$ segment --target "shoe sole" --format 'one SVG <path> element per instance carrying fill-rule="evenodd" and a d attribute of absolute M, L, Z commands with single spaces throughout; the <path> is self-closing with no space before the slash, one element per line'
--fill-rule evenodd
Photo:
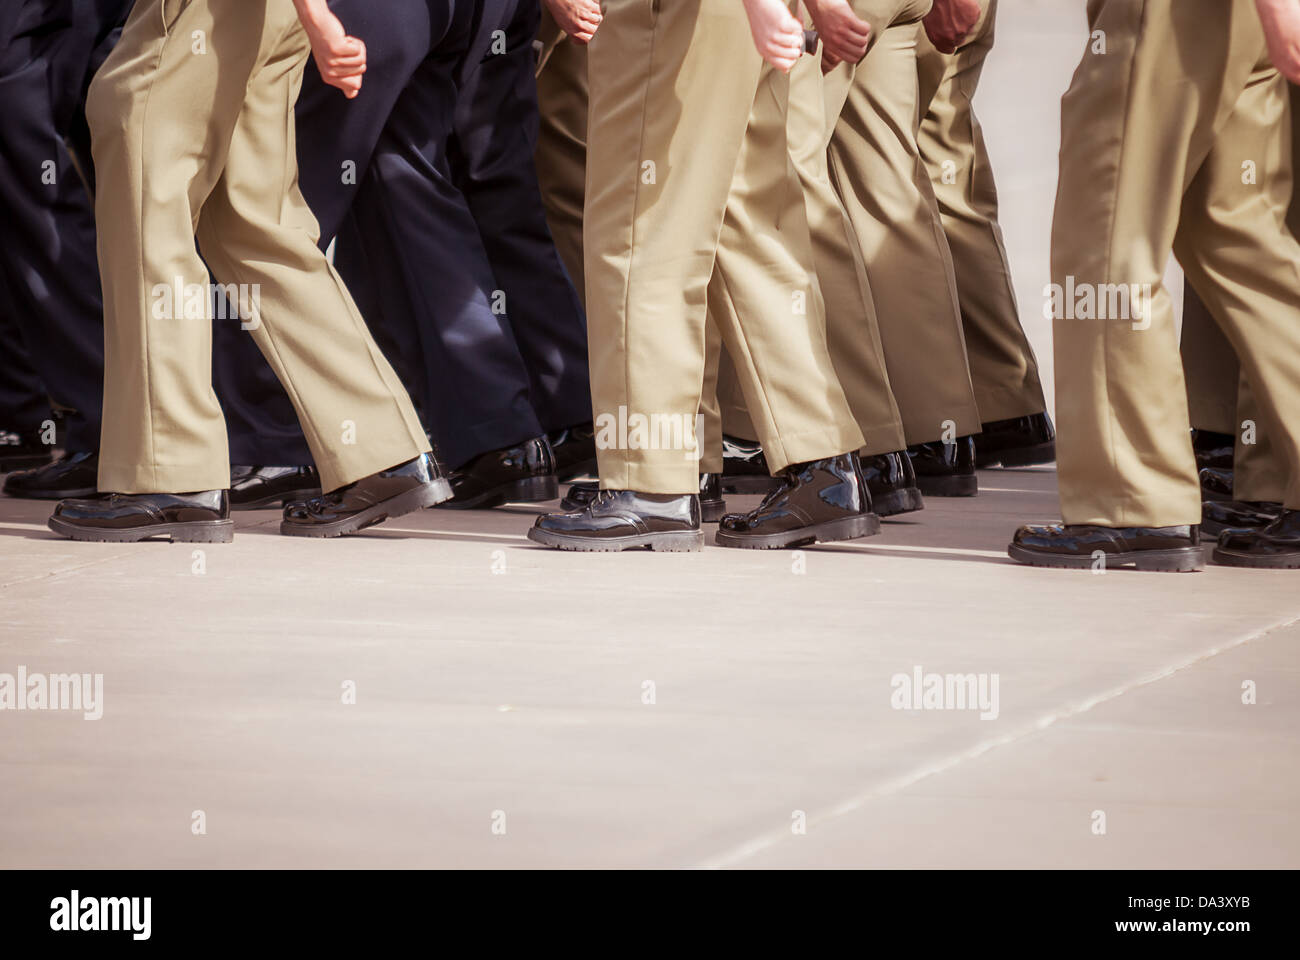
<path fill-rule="evenodd" d="M 51 517 L 47 524 L 52 531 L 75 541 L 121 543 L 146 541 L 159 537 L 168 537 L 172 542 L 195 543 L 228 543 L 234 540 L 234 525 L 232 520 L 177 522 L 146 527 L 117 529 L 87 528 L 64 521 L 57 517 Z"/>
<path fill-rule="evenodd" d="M 471 499 L 462 501 L 454 498 L 440 504 L 441 508 L 455 510 L 486 509 L 514 502 L 543 502 L 554 500 L 559 494 L 559 481 L 557 476 L 553 474 L 544 476 L 531 477 L 504 483 L 488 490 Z"/>
<path fill-rule="evenodd" d="M 17 499 L 40 500 L 58 500 L 96 497 L 99 492 L 96 487 L 51 491 L 16 491 L 5 488 L 4 492 L 6 496 Z"/>
<path fill-rule="evenodd" d="M 773 477 L 765 475 L 737 475 L 733 476 L 724 476 L 721 481 L 722 492 L 741 495 L 766 494 L 780 485 L 781 481 Z"/>
<path fill-rule="evenodd" d="M 1141 551 L 1124 554 L 1106 554 L 1103 570 L 1120 569 L 1131 566 L 1138 571 L 1151 572 L 1199 572 L 1205 568 L 1205 547 L 1185 547 L 1158 551 Z M 1092 570 L 1095 562 L 1092 556 L 1071 556 L 1046 554 L 1021 547 L 1013 543 L 1008 545 L 1007 552 L 1012 559 L 1027 565 L 1046 568 Z"/>
<path fill-rule="evenodd" d="M 949 475 L 945 476 L 917 476 L 917 486 L 924 496 L 945 497 L 975 497 L 978 493 L 978 478 L 973 475 Z"/>
<path fill-rule="evenodd" d="M 528 530 L 528 538 L 537 543 L 562 550 L 580 552 L 620 552 L 625 550 L 646 547 L 655 552 L 697 552 L 702 549 L 704 541 L 703 531 L 668 532 L 604 539 L 598 539 L 560 534 L 535 528 Z"/>
<path fill-rule="evenodd" d="M 922 492 L 916 487 L 907 487 L 878 495 L 872 494 L 873 510 L 880 518 L 902 514 L 924 510 L 924 498 Z"/>
<path fill-rule="evenodd" d="M 232 501 L 231 510 L 248 510 L 261 509 L 277 505 L 285 508 L 290 502 L 304 501 L 321 495 L 323 491 L 319 488 L 312 488 L 293 491 L 267 496 L 251 501 L 236 503 Z"/>
<path fill-rule="evenodd" d="M 279 528 L 282 535 L 290 536 L 320 538 L 331 538 L 357 532 L 388 520 L 397 518 L 446 501 L 452 494 L 449 482 L 443 478 L 422 485 L 397 496 L 376 504 L 350 517 L 327 524 L 305 524 L 284 520 Z"/>
<path fill-rule="evenodd" d="M 875 513 L 845 518 L 795 530 L 780 533 L 759 535 L 730 533 L 720 529 L 715 536 L 715 543 L 721 547 L 748 549 L 773 549 L 792 548 L 819 543 L 846 541 L 876 535 L 881 532 L 880 518 Z"/>
<path fill-rule="evenodd" d="M 982 469 L 1000 466 L 1004 468 L 1019 468 L 1053 463 L 1056 459 L 1055 442 L 1051 441 L 1030 446 L 1004 449 L 984 455 L 978 453 L 978 438 L 976 439 L 977 453 L 976 463 L 978 468 Z"/>
<path fill-rule="evenodd" d="M 1215 547 L 1212 556 L 1213 562 L 1218 565 L 1234 567 L 1262 569 L 1300 569 L 1300 554 L 1265 557 L 1260 557 L 1228 551 Z"/>

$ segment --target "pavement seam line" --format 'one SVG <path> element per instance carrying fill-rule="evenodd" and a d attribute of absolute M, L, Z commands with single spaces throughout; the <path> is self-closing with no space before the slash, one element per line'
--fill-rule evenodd
<path fill-rule="evenodd" d="M 68 567 L 0 583 L 0 589 L 6 589 L 10 587 L 68 574 L 79 572 L 84 569 L 131 556 L 130 551 L 110 556 L 87 561 Z"/>
<path fill-rule="evenodd" d="M 1046 715 L 1010 733 L 983 741 L 948 757 L 923 766 L 850 797 L 822 812 L 808 817 L 806 828 L 825 823 L 861 809 L 871 802 L 897 793 L 925 779 L 948 772 L 960 765 L 999 748 L 1030 737 L 1064 721 L 1084 714 L 1098 706 L 1141 688 L 1156 683 L 1236 648 L 1300 624 L 1300 614 L 1187 657 L 1127 684 L 1123 684 Z M 700 864 L 704 869 L 719 869 L 737 865 L 793 837 L 787 826 L 766 832 Z"/>

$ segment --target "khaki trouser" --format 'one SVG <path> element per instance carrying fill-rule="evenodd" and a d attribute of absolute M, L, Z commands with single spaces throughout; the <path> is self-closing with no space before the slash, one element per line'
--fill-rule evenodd
<path fill-rule="evenodd" d="M 1181 347 L 1187 385 L 1191 423 L 1194 427 L 1235 436 L 1233 495 L 1240 500 L 1281 502 L 1287 480 L 1285 463 L 1279 459 L 1273 439 L 1278 432 L 1260 420 L 1263 416 L 1247 378 L 1242 373 L 1233 348 L 1195 291 L 1188 286 L 1185 291 Z M 1294 236 L 1300 237 L 1300 190 L 1295 189 L 1295 171 L 1300 160 L 1300 87 L 1290 86 L 1291 111 L 1291 164 L 1293 188 L 1287 223 Z"/>
<path fill-rule="evenodd" d="M 539 38 L 542 48 L 538 63 L 537 86 L 539 109 L 539 133 L 535 156 L 538 177 L 549 226 L 558 252 L 580 296 L 585 299 L 582 233 L 587 151 L 587 125 L 588 103 L 586 46 L 571 41 L 543 6 Z"/>
<path fill-rule="evenodd" d="M 1300 508 L 1300 245 L 1282 226 L 1291 191 L 1286 84 L 1270 64 L 1254 5 L 1203 0 L 1091 0 L 1088 11 L 1092 38 L 1062 104 L 1061 168 L 1053 231 L 1052 276 L 1058 292 L 1074 288 L 1075 319 L 1066 318 L 1063 295 L 1053 327 L 1059 423 L 1058 464 L 1063 517 L 1067 523 L 1118 526 L 1170 526 L 1200 522 L 1200 492 L 1189 435 L 1188 407 L 1171 301 L 1161 279 L 1171 249 L 1240 357 L 1266 422 L 1276 423 L 1276 447 L 1288 475 L 1284 503 Z M 1120 290 L 1139 291 L 1140 309 L 1125 309 Z M 1244 159 L 1257 165 L 1254 182 L 1243 183 Z M 1097 307 L 1086 307 L 1089 290 Z"/>
<path fill-rule="evenodd" d="M 861 64 L 840 64 L 825 77 L 827 119 L 835 126 L 829 146 L 830 177 L 844 203 L 859 244 L 869 277 L 890 382 L 910 445 L 980 432 L 982 417 L 974 396 L 963 333 L 955 273 L 933 189 L 917 143 L 919 98 L 917 46 L 929 0 L 856 0 L 853 9 L 873 26 L 874 42 Z M 829 314 L 832 325 L 848 320 L 856 331 L 860 320 Z"/>
<path fill-rule="evenodd" d="M 290 0 L 138 0 L 118 44 L 91 85 L 87 109 L 98 184 L 96 210 L 105 313 L 105 398 L 99 488 L 119 492 L 183 492 L 228 488 L 230 476 L 224 419 L 211 386 L 211 329 L 206 261 L 220 284 L 245 284 L 253 336 L 292 399 L 327 491 L 416 456 L 430 447 L 397 377 L 374 344 L 341 280 L 316 246 L 318 227 L 297 188 L 293 109 L 309 47 Z M 164 291 L 179 288 L 204 291 L 194 313 Z"/>
<path fill-rule="evenodd" d="M 753 48 L 743 5 L 705 0 L 605 0 L 603 21 L 589 48 L 590 113 L 584 237 L 590 351 L 602 487 L 677 495 L 697 490 L 698 461 L 665 443 L 652 425 L 650 449 L 630 429 L 634 417 L 665 424 L 696 421 L 705 369 L 706 299 L 711 288 L 725 287 L 736 312 L 716 318 L 722 339 L 737 368 L 749 410 L 772 469 L 859 449 L 863 441 L 828 357 L 819 300 L 813 294 L 811 252 L 802 194 L 788 159 L 786 132 L 787 77 L 764 65 Z M 628 422 L 627 443 L 602 442 L 601 424 Z"/>
<path fill-rule="evenodd" d="M 871 288 L 852 222 L 830 179 L 826 153 L 832 132 L 826 121 L 825 94 L 819 56 L 805 56 L 791 69 L 787 128 L 790 156 L 802 187 L 812 241 L 817 295 L 824 301 L 827 340 L 834 367 L 866 443 L 860 452 L 867 456 L 903 450 L 907 445 L 900 412 L 891 387 Z M 729 434 L 754 439 L 739 383 L 728 358 L 722 359 L 718 391 L 723 426 Z M 730 304 L 710 302 L 710 311 L 731 310 Z M 709 416 L 705 410 L 706 440 L 710 437 Z"/>
<path fill-rule="evenodd" d="M 970 373 L 981 418 L 985 423 L 1044 412 L 1046 405 L 1035 356 L 1022 328 L 1008 260 L 999 223 L 997 189 L 981 128 L 971 105 L 986 58 L 993 45 L 998 0 L 985 0 L 983 14 L 968 40 L 952 56 L 939 53 L 922 30 L 918 37 L 921 124 L 917 142 L 929 172 L 954 267 Z"/>

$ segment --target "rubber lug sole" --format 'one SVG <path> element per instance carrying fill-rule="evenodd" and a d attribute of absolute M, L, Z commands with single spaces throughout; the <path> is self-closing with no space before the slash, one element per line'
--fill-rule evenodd
<path fill-rule="evenodd" d="M 841 518 L 841 519 L 794 530 L 771 534 L 753 534 L 733 533 L 720 529 L 716 534 L 715 543 L 722 547 L 745 549 L 777 549 L 794 548 L 818 543 L 839 542 L 877 535 L 881 532 L 880 518 L 875 513 Z"/>
<path fill-rule="evenodd" d="M 376 504 L 349 517 L 327 524 L 301 523 L 283 520 L 279 529 L 282 535 L 299 537 L 330 538 L 356 532 L 378 524 L 443 502 L 451 497 L 451 488 L 448 480 L 440 479 L 422 485 L 397 496 Z"/>
<path fill-rule="evenodd" d="M 583 552 L 619 552 L 630 549 L 647 548 L 655 552 L 696 552 L 702 550 L 704 539 L 703 531 L 664 532 L 614 538 L 592 538 L 560 534 L 534 527 L 528 531 L 528 538 L 540 544 L 566 551 Z"/>
<path fill-rule="evenodd" d="M 164 536 L 174 543 L 228 543 L 234 540 L 234 525 L 232 520 L 178 522 L 130 528 L 111 529 L 83 527 L 51 516 L 47 525 L 54 532 L 76 541 L 118 543 L 141 542 Z"/>
<path fill-rule="evenodd" d="M 1103 570 L 1109 570 L 1130 567 L 1142 572 L 1197 572 L 1203 570 L 1205 565 L 1205 547 L 1184 547 L 1166 550 L 1135 551 L 1129 553 L 1105 554 Z M 1013 543 L 1008 545 L 1007 552 L 1012 559 L 1031 566 L 1047 568 L 1093 570 L 1095 562 L 1091 555 L 1083 556 L 1044 553 L 1024 548 Z"/>
<path fill-rule="evenodd" d="M 886 517 L 924 510 L 925 506 L 923 493 L 916 486 L 894 490 L 880 494 L 872 494 L 873 511 L 880 517 Z"/>
<path fill-rule="evenodd" d="M 1217 547 L 1213 550 L 1212 559 L 1215 564 L 1233 567 L 1261 569 L 1300 569 L 1300 553 L 1268 556 L 1257 556 L 1229 551 Z"/>

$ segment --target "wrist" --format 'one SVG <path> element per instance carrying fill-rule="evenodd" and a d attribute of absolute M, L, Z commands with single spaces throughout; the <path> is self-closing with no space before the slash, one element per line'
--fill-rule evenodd
<path fill-rule="evenodd" d="M 329 11 L 326 0 L 293 0 L 296 9 L 301 23 L 305 28 L 319 33 L 325 18 Z"/>

